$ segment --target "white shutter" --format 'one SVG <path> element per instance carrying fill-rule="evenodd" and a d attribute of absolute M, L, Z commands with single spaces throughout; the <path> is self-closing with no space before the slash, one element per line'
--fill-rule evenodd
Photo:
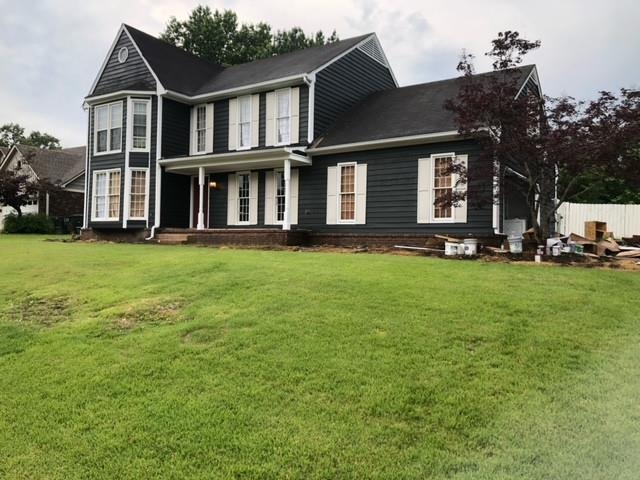
<path fill-rule="evenodd" d="M 238 190 L 237 185 L 237 178 L 235 173 L 230 173 L 228 176 L 228 183 L 227 187 L 228 191 L 227 206 L 227 225 L 236 225 L 238 216 L 237 213 L 237 202 L 238 204 L 237 193 Z"/>
<path fill-rule="evenodd" d="M 251 97 L 252 104 L 251 109 L 252 118 L 251 121 L 251 147 L 259 147 L 259 102 L 260 94 L 256 94 Z"/>
<path fill-rule="evenodd" d="M 193 106 L 191 109 L 190 133 L 190 155 L 194 155 L 196 151 L 196 130 L 197 122 L 196 118 L 197 112 L 197 107 Z"/>
<path fill-rule="evenodd" d="M 290 224 L 294 225 L 298 223 L 298 201 L 299 179 L 299 169 L 292 169 L 291 172 L 290 184 L 291 194 L 291 199 L 290 203 L 291 211 L 289 216 Z"/>
<path fill-rule="evenodd" d="M 327 167 L 327 193 L 326 216 L 326 223 L 329 225 L 337 224 L 337 172 L 338 168 L 337 166 Z"/>
<path fill-rule="evenodd" d="M 205 150 L 208 154 L 213 152 L 213 136 L 214 128 L 213 130 L 214 122 L 214 104 L 210 103 L 206 105 L 206 122 L 205 145 Z"/>
<path fill-rule="evenodd" d="M 238 130 L 237 126 L 238 106 L 238 98 L 229 99 L 229 120 L 228 143 L 228 150 L 236 150 L 238 143 Z"/>
<path fill-rule="evenodd" d="M 267 171 L 265 174 L 265 219 L 264 221 L 265 225 L 274 225 L 275 223 L 275 175 L 274 171 Z"/>
<path fill-rule="evenodd" d="M 254 225 L 258 224 L 258 210 L 259 176 L 258 172 L 251 172 L 250 177 L 250 196 L 249 205 L 250 209 L 249 216 L 249 224 Z"/>
<path fill-rule="evenodd" d="M 275 143 L 275 121 L 276 101 L 276 97 L 275 92 L 268 92 L 266 95 L 266 111 L 265 140 L 265 146 L 273 146 Z"/>
<path fill-rule="evenodd" d="M 466 199 L 453 209 L 454 223 L 467 223 L 467 203 Z M 459 155 L 455 157 L 457 163 L 462 165 L 466 171 L 468 163 L 468 155 Z M 467 188 L 467 184 L 462 184 L 455 187 L 455 192 L 466 192 Z M 459 175 L 455 174 L 453 178 L 454 185 L 458 182 Z M 467 179 L 469 178 L 467 171 Z"/>
<path fill-rule="evenodd" d="M 432 171 L 431 158 L 422 158 L 418 160 L 418 181 L 417 204 L 417 223 L 429 223 L 431 215 L 430 212 L 433 207 L 431 203 L 431 197 Z"/>
<path fill-rule="evenodd" d="M 290 123 L 290 143 L 295 144 L 299 142 L 299 103 L 300 105 L 299 96 L 299 87 L 291 88 L 290 109 L 291 114 Z"/>
<path fill-rule="evenodd" d="M 367 164 L 356 164 L 356 201 L 355 224 L 366 224 L 366 205 L 367 183 Z"/>

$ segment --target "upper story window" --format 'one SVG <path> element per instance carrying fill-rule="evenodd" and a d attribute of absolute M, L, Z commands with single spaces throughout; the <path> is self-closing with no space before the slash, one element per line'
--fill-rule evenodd
<path fill-rule="evenodd" d="M 213 148 L 214 106 L 211 102 L 207 104 L 197 105 L 192 108 L 191 119 L 191 154 L 209 153 L 213 152 Z"/>
<path fill-rule="evenodd" d="M 94 110 L 95 119 L 94 124 L 94 154 L 102 154 L 120 152 L 122 141 L 122 119 L 123 115 L 122 108 L 122 101 L 98 106 Z"/>
<path fill-rule="evenodd" d="M 206 106 L 202 105 L 196 108 L 196 152 L 204 152 L 206 149 Z"/>
<path fill-rule="evenodd" d="M 266 93 L 266 109 L 265 146 L 281 146 L 299 143 L 299 129 L 300 125 L 299 121 L 300 105 L 300 87 L 291 87 Z"/>
<path fill-rule="evenodd" d="M 276 91 L 276 102 L 277 106 L 276 119 L 276 143 L 279 145 L 285 145 L 290 143 L 291 124 L 290 120 L 291 114 L 291 89 L 287 89 L 283 90 Z"/>
<path fill-rule="evenodd" d="M 238 124 L 239 132 L 239 148 L 250 148 L 252 142 L 251 119 L 252 121 L 251 108 L 251 96 L 246 96 L 238 98 L 239 118 Z"/>
<path fill-rule="evenodd" d="M 142 100 L 134 99 L 132 102 L 132 110 L 133 114 L 132 125 L 133 130 L 132 135 L 132 150 L 141 151 L 149 151 L 150 139 L 150 110 L 151 102 L 147 99 Z"/>

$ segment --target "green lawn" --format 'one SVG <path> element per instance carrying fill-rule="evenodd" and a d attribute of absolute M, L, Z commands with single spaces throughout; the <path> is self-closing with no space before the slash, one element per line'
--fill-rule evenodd
<path fill-rule="evenodd" d="M 638 479 L 640 462 L 640 275 L 633 272 L 446 260 L 409 256 L 240 250 L 171 246 L 48 242 L 39 237 L 0 235 L 0 478 L 49 479 L 183 478 L 470 479 Z"/>

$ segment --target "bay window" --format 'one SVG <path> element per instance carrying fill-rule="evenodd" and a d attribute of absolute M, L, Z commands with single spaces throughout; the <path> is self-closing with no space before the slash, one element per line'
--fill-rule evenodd
<path fill-rule="evenodd" d="M 121 173 L 119 169 L 110 170 L 94 171 L 93 176 L 93 199 L 92 220 L 97 221 L 116 221 L 119 219 L 120 205 L 120 195 Z"/>
<path fill-rule="evenodd" d="M 132 100 L 132 109 L 133 113 L 132 126 L 132 150 L 137 151 L 148 151 L 149 149 L 150 104 L 150 100 L 145 99 L 143 100 Z"/>
<path fill-rule="evenodd" d="M 142 220 L 146 219 L 147 215 L 146 211 L 147 207 L 147 183 L 148 169 L 144 168 L 135 168 L 131 170 L 130 197 L 129 208 L 129 218 Z"/>

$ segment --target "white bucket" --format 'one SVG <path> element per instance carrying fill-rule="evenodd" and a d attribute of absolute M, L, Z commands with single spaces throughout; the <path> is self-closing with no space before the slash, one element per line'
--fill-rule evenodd
<path fill-rule="evenodd" d="M 521 236 L 509 236 L 508 239 L 509 246 L 510 248 L 510 252 L 518 254 L 522 253 L 523 249 L 523 237 Z"/>
<path fill-rule="evenodd" d="M 464 239 L 464 254 L 467 255 L 476 255 L 478 251 L 478 239 L 470 238 L 468 239 Z"/>
<path fill-rule="evenodd" d="M 448 256 L 454 256 L 460 254 L 460 247 L 464 248 L 463 246 L 457 243 L 447 242 L 445 242 L 445 255 Z"/>

